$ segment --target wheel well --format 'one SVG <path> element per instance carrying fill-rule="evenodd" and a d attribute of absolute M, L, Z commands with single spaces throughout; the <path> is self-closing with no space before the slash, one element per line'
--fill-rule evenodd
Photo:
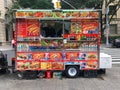
<path fill-rule="evenodd" d="M 65 65 L 65 69 L 69 66 L 74 66 L 78 67 L 79 70 L 80 66 L 81 65 Z"/>

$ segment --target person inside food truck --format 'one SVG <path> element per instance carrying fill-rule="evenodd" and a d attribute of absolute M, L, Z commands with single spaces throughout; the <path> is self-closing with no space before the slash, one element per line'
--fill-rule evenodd
<path fill-rule="evenodd" d="M 48 24 L 47 27 L 44 27 L 43 30 L 45 30 L 45 37 L 55 37 L 55 30 L 51 24 Z"/>

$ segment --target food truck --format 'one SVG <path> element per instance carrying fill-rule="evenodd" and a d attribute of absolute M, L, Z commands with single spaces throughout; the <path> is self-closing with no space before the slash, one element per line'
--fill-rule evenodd
<path fill-rule="evenodd" d="M 30 71 L 51 72 L 60 71 L 64 72 L 67 77 L 73 78 L 78 77 L 80 72 L 82 71 L 83 72 L 83 76 L 88 76 L 93 75 L 93 76 L 97 75 L 97 71 L 101 69 L 99 68 L 100 52 L 100 10 L 90 10 L 92 9 L 86 10 L 37 10 L 31 9 L 27 10 L 21 9 L 20 10 L 16 10 L 16 14 L 15 12 L 16 18 L 16 70 L 21 71 Z"/>

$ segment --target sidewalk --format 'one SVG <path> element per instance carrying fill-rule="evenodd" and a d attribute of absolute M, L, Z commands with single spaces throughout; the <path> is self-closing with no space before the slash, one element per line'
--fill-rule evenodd
<path fill-rule="evenodd" d="M 111 48 L 111 44 L 110 43 L 108 48 L 106 45 L 107 44 L 100 44 L 100 49 L 109 48 Z"/>
<path fill-rule="evenodd" d="M 10 50 L 14 50 L 14 47 L 13 49 L 11 45 L 3 45 L 5 46 L 0 46 L 0 51 L 5 51 Z"/>

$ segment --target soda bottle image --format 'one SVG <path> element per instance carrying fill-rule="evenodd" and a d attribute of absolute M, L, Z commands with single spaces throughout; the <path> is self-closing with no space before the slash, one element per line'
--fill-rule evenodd
<path fill-rule="evenodd" d="M 49 59 L 49 55 L 48 57 L 49 53 L 45 53 L 45 60 L 48 60 Z"/>
<path fill-rule="evenodd" d="M 63 50 L 62 55 L 64 61 L 66 58 L 66 54 Z"/>
<path fill-rule="evenodd" d="M 29 54 L 28 57 L 29 60 L 32 60 L 32 54 Z"/>

